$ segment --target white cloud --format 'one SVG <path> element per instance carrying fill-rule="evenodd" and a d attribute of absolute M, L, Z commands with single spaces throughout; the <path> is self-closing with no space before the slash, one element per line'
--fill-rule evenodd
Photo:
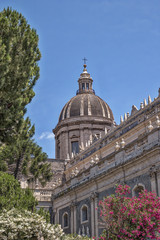
<path fill-rule="evenodd" d="M 50 132 L 44 132 L 39 136 L 39 140 L 46 139 L 54 139 L 54 134 Z"/>

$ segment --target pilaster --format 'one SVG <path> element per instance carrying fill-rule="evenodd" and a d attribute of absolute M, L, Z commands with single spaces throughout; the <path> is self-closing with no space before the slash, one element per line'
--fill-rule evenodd
<path fill-rule="evenodd" d="M 95 196 L 93 192 L 90 197 L 91 207 L 91 235 L 92 237 L 95 236 Z"/>
<path fill-rule="evenodd" d="M 76 202 L 72 202 L 71 205 L 71 233 L 76 233 L 76 205 L 77 207 Z"/>
<path fill-rule="evenodd" d="M 94 221 L 95 225 L 95 235 L 97 239 L 98 237 L 98 193 L 95 193 L 95 204 L 94 209 L 95 217 L 94 215 L 95 223 Z"/>
<path fill-rule="evenodd" d="M 160 187 L 160 178 L 159 180 L 160 176 L 159 178 L 160 173 L 159 172 L 159 168 L 155 166 L 153 166 L 150 168 L 150 172 L 151 186 L 151 191 L 154 192 L 159 196 L 160 190 L 159 191 Z"/>

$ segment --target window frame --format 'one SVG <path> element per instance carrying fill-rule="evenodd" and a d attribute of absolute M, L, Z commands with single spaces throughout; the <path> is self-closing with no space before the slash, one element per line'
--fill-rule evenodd
<path fill-rule="evenodd" d="M 73 152 L 73 154 L 79 154 L 79 141 L 78 140 L 75 140 L 71 141 L 71 152 Z M 78 152 L 74 152 L 73 149 L 72 145 L 73 143 L 77 143 L 78 148 Z"/>
<path fill-rule="evenodd" d="M 86 83 L 86 90 L 89 90 L 89 83 Z"/>
<path fill-rule="evenodd" d="M 81 223 L 87 223 L 89 220 L 88 207 L 86 204 L 83 204 L 81 207 L 81 211 L 80 209 L 81 213 L 80 215 L 81 217 Z M 83 208 L 86 207 L 87 211 L 87 219 L 85 220 L 83 220 Z"/>
<path fill-rule="evenodd" d="M 64 212 L 62 216 L 62 228 L 65 229 L 69 228 L 69 216 L 68 212 Z M 65 215 L 67 215 L 67 226 L 64 226 L 65 221 L 64 220 Z"/>

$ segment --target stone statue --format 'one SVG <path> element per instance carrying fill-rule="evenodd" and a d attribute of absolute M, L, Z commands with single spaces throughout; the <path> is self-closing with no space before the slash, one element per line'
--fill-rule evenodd
<path fill-rule="evenodd" d="M 85 236 L 85 229 L 83 224 L 82 229 L 82 236 Z"/>
<path fill-rule="evenodd" d="M 88 225 L 86 229 L 87 235 L 89 237 L 90 237 L 90 233 Z"/>

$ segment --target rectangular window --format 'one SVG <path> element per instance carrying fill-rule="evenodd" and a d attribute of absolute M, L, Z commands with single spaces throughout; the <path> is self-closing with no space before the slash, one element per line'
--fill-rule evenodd
<path fill-rule="evenodd" d="M 72 151 L 74 154 L 79 153 L 79 145 L 78 141 L 73 142 L 71 143 L 72 149 Z"/>
<path fill-rule="evenodd" d="M 86 89 L 85 88 L 85 84 L 83 82 L 82 84 L 82 90 Z"/>
<path fill-rule="evenodd" d="M 89 90 L 89 83 L 86 83 L 86 89 Z"/>

